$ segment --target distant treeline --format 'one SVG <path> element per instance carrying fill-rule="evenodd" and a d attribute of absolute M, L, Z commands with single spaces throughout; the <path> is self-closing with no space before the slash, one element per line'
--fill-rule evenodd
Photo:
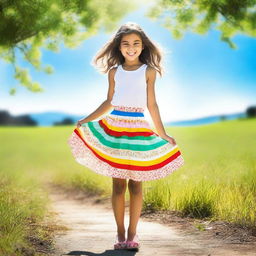
<path fill-rule="evenodd" d="M 10 115 L 8 111 L 4 110 L 0 111 L 0 126 L 5 126 L 3 125 L 10 126 L 37 126 L 38 124 L 36 121 L 31 118 L 29 114 L 14 116 Z M 247 118 L 255 118 L 256 116 L 256 106 L 251 106 L 247 108 L 245 112 Z M 55 122 L 54 121 L 53 126 L 64 125 L 69 125 L 74 124 L 74 122 L 71 118 L 67 117 L 62 120 L 63 121 Z M 220 116 L 223 121 L 226 119 L 225 115 L 221 115 L 223 116 Z"/>
<path fill-rule="evenodd" d="M 252 117 L 256 117 L 256 106 L 251 106 L 246 109 L 246 113 L 247 117 L 250 117 L 248 118 Z"/>
<path fill-rule="evenodd" d="M 16 116 L 12 116 L 8 111 L 4 110 L 0 110 L 0 126 L 38 126 L 38 125 L 37 121 L 31 118 L 29 114 L 20 115 Z M 74 124 L 74 121 L 70 118 L 64 118 L 62 121 L 53 123 L 53 126 L 62 125 L 67 125 Z"/>
<path fill-rule="evenodd" d="M 53 124 L 54 126 L 61 125 L 69 125 L 74 124 L 74 121 L 70 118 L 64 118 L 62 121 L 58 122 L 54 122 Z"/>
<path fill-rule="evenodd" d="M 8 111 L 2 110 L 0 110 L 0 125 L 13 126 L 37 126 L 37 122 L 31 118 L 28 114 L 23 115 L 15 116 L 10 115 Z"/>

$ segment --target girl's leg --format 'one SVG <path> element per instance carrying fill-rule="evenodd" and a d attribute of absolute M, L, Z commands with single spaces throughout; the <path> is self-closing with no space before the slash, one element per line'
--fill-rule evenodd
<path fill-rule="evenodd" d="M 132 241 L 136 233 L 137 224 L 141 214 L 143 197 L 142 192 L 142 182 L 139 181 L 129 180 L 128 185 L 130 196 L 130 217 L 129 221 L 128 234 L 127 239 Z"/>
<path fill-rule="evenodd" d="M 125 195 L 127 183 L 126 184 L 126 179 L 116 178 L 112 178 L 113 183 L 112 184 L 112 206 L 117 226 L 117 231 L 118 237 L 120 242 L 125 240 L 125 227 L 124 223 L 125 209 Z"/>

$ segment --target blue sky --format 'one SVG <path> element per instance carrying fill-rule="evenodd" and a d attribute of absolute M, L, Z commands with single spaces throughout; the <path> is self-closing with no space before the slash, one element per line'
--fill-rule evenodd
<path fill-rule="evenodd" d="M 138 23 L 152 40 L 161 45 L 166 52 L 164 59 L 166 72 L 163 77 L 157 76 L 155 88 L 161 116 L 164 122 L 193 119 L 218 114 L 225 114 L 245 111 L 248 106 L 256 104 L 256 39 L 241 35 L 234 36 L 233 40 L 239 47 L 235 51 L 219 39 L 220 31 L 211 31 L 205 35 L 186 33 L 183 39 L 179 40 L 173 39 L 169 31 L 161 26 L 161 22 L 153 21 L 143 15 L 147 8 L 143 8 L 129 14 L 120 21 L 116 28 L 128 21 L 132 21 Z M 56 71 L 50 75 L 31 69 L 32 79 L 40 82 L 46 91 L 42 93 L 33 93 L 18 85 L 18 81 L 13 79 L 13 67 L 0 60 L 0 108 L 9 110 L 12 115 L 35 112 L 52 111 L 59 111 L 71 114 L 87 115 L 93 111 L 106 99 L 108 87 L 107 74 L 102 75 L 89 64 L 96 53 L 107 41 L 111 35 L 101 33 L 87 40 L 75 50 L 62 47 L 59 53 L 43 50 L 42 60 L 44 64 L 51 64 Z M 18 93 L 14 96 L 8 95 L 8 89 L 15 85 Z M 30 67 L 30 65 L 19 60 L 23 67 Z M 148 110 L 144 113 L 149 117 Z"/>

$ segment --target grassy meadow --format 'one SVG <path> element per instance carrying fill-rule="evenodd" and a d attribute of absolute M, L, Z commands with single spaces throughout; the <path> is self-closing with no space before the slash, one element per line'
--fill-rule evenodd
<path fill-rule="evenodd" d="M 226 220 L 248 226 L 256 227 L 256 118 L 252 119 L 223 121 L 219 123 L 189 127 L 169 127 L 165 130 L 175 138 L 185 161 L 185 165 L 164 179 L 143 182 L 144 196 L 143 208 L 158 209 L 170 209 L 180 211 L 186 215 L 197 217 L 207 217 Z M 17 248 L 21 246 L 29 248 L 29 244 L 26 237 L 31 230 L 29 228 L 31 221 L 35 223 L 42 220 L 47 212 L 48 199 L 43 184 L 50 182 L 67 187 L 74 187 L 104 196 L 110 196 L 112 188 L 112 179 L 95 173 L 76 162 L 70 150 L 67 140 L 75 126 L 59 126 L 55 127 L 0 127 L 0 138 L 1 142 L 0 154 L 1 158 L 0 167 L 0 255 L 22 255 Z M 38 236 L 43 236 L 42 231 L 38 230 Z M 128 190 L 125 197 L 129 200 Z"/>

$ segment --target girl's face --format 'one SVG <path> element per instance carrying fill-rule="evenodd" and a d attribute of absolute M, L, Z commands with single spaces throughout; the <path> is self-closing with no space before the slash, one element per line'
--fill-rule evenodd
<path fill-rule="evenodd" d="M 144 48 L 143 44 L 142 46 L 142 41 L 140 37 L 137 34 L 133 33 L 132 34 L 124 35 L 121 40 L 119 49 L 120 49 L 121 52 L 125 59 L 127 59 L 131 61 L 136 60 L 139 56 Z"/>

